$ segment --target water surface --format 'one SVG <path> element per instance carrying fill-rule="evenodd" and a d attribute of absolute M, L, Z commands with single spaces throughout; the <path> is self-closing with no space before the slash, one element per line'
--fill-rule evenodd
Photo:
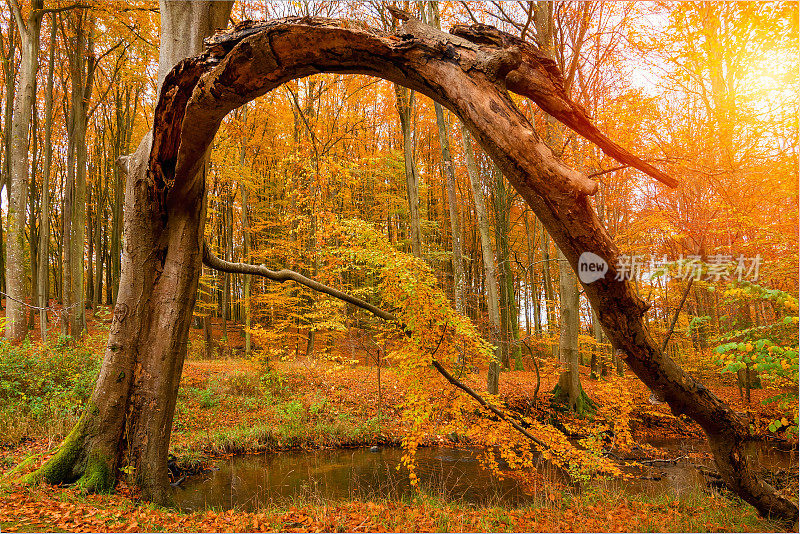
<path fill-rule="evenodd" d="M 372 453 L 369 448 L 313 451 L 289 451 L 237 456 L 217 461 L 215 470 L 191 477 L 175 490 L 176 505 L 185 510 L 196 510 L 206 508 L 255 510 L 267 503 L 282 503 L 294 500 L 350 500 L 409 499 L 415 494 L 405 468 L 398 469 L 404 450 L 397 448 L 384 448 Z M 437 495 L 446 500 L 454 500 L 479 505 L 497 504 L 509 507 L 516 507 L 533 501 L 534 497 L 526 492 L 522 484 L 509 476 L 501 480 L 482 468 L 473 451 L 447 448 L 422 448 L 417 451 L 417 473 L 420 488 L 429 494 Z M 625 469 L 636 476 L 627 479 L 601 482 L 619 493 L 653 495 L 667 493 L 675 497 L 705 487 L 706 479 L 699 468 L 713 468 L 713 460 L 698 458 L 697 452 L 708 452 L 707 444 L 700 440 L 663 440 L 650 444 L 663 450 L 672 462 L 654 462 L 646 469 Z M 751 443 L 748 453 L 757 457 L 762 466 L 775 470 L 797 469 L 797 451 L 783 451 L 764 443 Z M 556 470 L 542 466 L 550 481 L 567 483 L 567 479 Z M 598 480 L 591 480 L 588 485 L 597 484 Z"/>

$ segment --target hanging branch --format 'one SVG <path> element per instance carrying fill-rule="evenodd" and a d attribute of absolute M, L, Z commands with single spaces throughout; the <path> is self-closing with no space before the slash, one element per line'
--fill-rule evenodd
<path fill-rule="evenodd" d="M 689 278 L 687 285 L 684 291 L 680 302 L 677 307 L 673 316 L 668 330 L 662 343 L 661 349 L 662 353 L 666 350 L 669 340 L 673 332 L 679 317 L 679 314 L 687 298 L 693 283 L 693 278 Z"/>
<path fill-rule="evenodd" d="M 244 263 L 234 263 L 223 260 L 214 254 L 204 239 L 203 248 L 203 263 L 210 268 L 228 273 L 248 274 L 262 276 L 268 279 L 282 283 L 288 281 L 294 281 L 311 289 L 344 301 L 365 310 L 386 321 L 399 325 L 406 335 L 410 337 L 411 332 L 397 317 L 361 299 L 306 277 L 295 271 L 284 269 L 277 271 L 270 270 L 264 265 L 256 265 Z M 449 382 L 465 392 L 484 407 L 509 424 L 527 438 L 543 448 L 550 448 L 544 443 L 538 439 L 471 388 L 451 375 L 438 361 L 432 360 L 433 367 Z"/>

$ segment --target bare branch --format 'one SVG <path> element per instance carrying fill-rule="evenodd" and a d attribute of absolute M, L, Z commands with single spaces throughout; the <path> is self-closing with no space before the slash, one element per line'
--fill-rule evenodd
<path fill-rule="evenodd" d="M 404 324 L 394 315 L 351 295 L 308 278 L 299 273 L 286 269 L 275 271 L 269 269 L 265 266 L 242 263 L 235 263 L 222 260 L 211 251 L 208 243 L 204 239 L 203 248 L 203 262 L 206 266 L 223 272 L 244 274 L 259 275 L 280 283 L 291 280 L 317 291 L 352 304 L 367 311 L 380 318 L 399 325 L 406 334 L 410 336 L 410 332 Z M 490 403 L 471 388 L 451 375 L 438 361 L 432 360 L 433 367 L 449 382 L 465 392 L 479 403 L 501 419 L 507 422 L 516 430 L 541 447 L 548 448 L 546 444 L 536 438 L 510 417 L 498 408 Z"/>
<path fill-rule="evenodd" d="M 510 424 L 513 428 L 538 445 L 544 448 L 549 448 L 546 444 L 541 441 L 531 434 L 514 420 L 506 416 L 503 412 L 493 405 L 489 403 L 481 396 L 465 384 L 461 382 L 454 377 L 437 361 L 433 359 L 432 364 L 446 380 L 464 391 L 473 398 L 480 404 L 489 410 L 497 416 Z"/>
<path fill-rule="evenodd" d="M 681 299 L 677 307 L 673 316 L 668 330 L 662 343 L 661 351 L 663 352 L 666 350 L 669 340 L 671 336 L 674 331 L 680 312 L 687 298 L 693 283 L 693 278 L 690 277 Z"/>
<path fill-rule="evenodd" d="M 86 4 L 74 4 L 58 8 L 49 8 L 45 9 L 37 10 L 37 15 L 42 16 L 49 13 L 59 13 L 70 10 L 75 9 L 90 9 L 94 6 Z"/>
<path fill-rule="evenodd" d="M 609 169 L 601 170 L 591 174 L 587 175 L 588 178 L 592 178 L 598 176 L 599 176 L 620 170 L 630 167 L 630 164 L 624 164 L 622 165 L 616 166 Z"/>
<path fill-rule="evenodd" d="M 475 16 L 472 12 L 467 2 L 465 1 L 460 1 L 461 5 L 465 8 L 470 18 L 475 24 L 479 24 L 480 22 Z"/>
<path fill-rule="evenodd" d="M 351 295 L 308 278 L 297 272 L 286 269 L 275 271 L 269 269 L 264 265 L 258 265 L 228 262 L 217 257 L 210 249 L 208 243 L 204 241 L 203 256 L 203 261 L 206 266 L 223 272 L 258 275 L 282 283 L 288 281 L 294 281 L 309 288 L 347 302 L 365 310 L 380 318 L 390 322 L 401 324 L 397 317 L 369 303 Z"/>

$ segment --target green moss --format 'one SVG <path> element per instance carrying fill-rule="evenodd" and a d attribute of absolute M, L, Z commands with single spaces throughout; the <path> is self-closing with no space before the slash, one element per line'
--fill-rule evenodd
<path fill-rule="evenodd" d="M 551 405 L 565 407 L 580 416 L 583 416 L 595 413 L 597 408 L 595 404 L 588 396 L 585 391 L 581 386 L 579 398 L 577 398 L 574 406 L 570 405 L 568 391 L 562 387 L 558 382 L 552 391 Z"/>
<path fill-rule="evenodd" d="M 37 453 L 29 455 L 21 462 L 15 467 L 6 474 L 3 478 L 6 479 L 11 480 L 17 477 L 21 473 L 28 469 L 42 454 Z"/>
<path fill-rule="evenodd" d="M 75 468 L 75 464 L 80 454 L 83 440 L 84 432 L 83 417 L 81 419 L 66 438 L 55 455 L 36 471 L 27 475 L 20 480 L 25 484 L 37 484 L 42 481 L 52 484 L 57 484 L 71 482 Z"/>
<path fill-rule="evenodd" d="M 37 484 L 42 481 L 52 484 L 70 483 L 80 474 L 76 486 L 84 490 L 94 492 L 108 492 L 113 488 L 114 480 L 112 469 L 113 461 L 105 455 L 90 450 L 84 466 L 79 465 L 83 453 L 85 430 L 82 419 L 69 434 L 60 447 L 57 453 L 40 468 L 22 478 L 21 482 L 25 484 Z"/>
<path fill-rule="evenodd" d="M 107 493 L 113 489 L 115 479 L 112 470 L 113 460 L 105 455 L 94 452 L 89 455 L 84 473 L 75 485 L 86 492 Z"/>

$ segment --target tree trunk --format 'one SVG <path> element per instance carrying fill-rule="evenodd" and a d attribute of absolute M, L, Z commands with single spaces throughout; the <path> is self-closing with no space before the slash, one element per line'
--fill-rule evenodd
<path fill-rule="evenodd" d="M 616 261 L 620 254 L 594 212 L 589 197 L 597 191 L 597 183 L 559 163 L 503 88 L 535 100 L 542 108 L 628 163 L 670 184 L 675 181 L 609 141 L 553 81 L 556 75 L 538 60 L 537 50 L 488 26 L 456 27 L 449 37 L 397 11 L 397 16 L 408 19 L 399 32 L 401 38 L 347 22 L 310 18 L 244 24 L 208 40 L 211 53 L 186 60 L 166 78 L 155 113 L 152 147 L 146 138 L 135 155 L 128 184 L 125 265 L 106 358 L 87 411 L 60 450 L 34 477 L 42 476 L 55 483 L 80 477 L 84 485 L 101 489 L 111 484 L 119 459 L 132 466 L 145 499 L 168 500 L 166 457 L 177 390 L 200 269 L 204 186 L 202 168 L 216 131 L 227 112 L 291 79 L 323 71 L 377 75 L 432 97 L 456 113 L 539 217 L 575 271 L 580 254 L 589 251 L 603 258 L 610 266 L 606 276 L 583 287 L 597 310 L 607 336 L 619 345 L 629 365 L 651 390 L 662 392 L 674 412 L 692 416 L 706 432 L 719 469 L 729 486 L 763 513 L 796 523 L 798 506 L 761 481 L 752 462 L 743 449 L 748 433 L 744 420 L 661 352 L 641 321 L 647 308 L 625 280 L 617 280 Z M 162 20 L 169 19 L 172 1 L 162 8 Z"/>
<path fill-rule="evenodd" d="M 223 273 L 223 283 L 220 306 L 221 308 L 220 313 L 222 329 L 222 338 L 226 352 L 230 345 L 228 338 L 228 322 L 230 303 L 230 297 L 231 275 L 227 273 Z M 232 194 L 225 192 L 223 193 L 222 226 L 222 230 L 220 233 L 224 258 L 229 259 L 231 247 L 230 239 L 232 223 L 230 211 L 230 205 L 232 202 Z M 225 191 L 225 186 L 222 190 Z"/>
<path fill-rule="evenodd" d="M 87 205 L 87 225 L 89 229 L 88 248 L 88 268 L 86 272 L 86 288 L 84 298 L 86 303 L 90 305 L 94 303 L 94 264 L 95 242 L 93 229 L 95 225 L 96 209 L 92 209 L 95 193 L 94 189 L 90 187 L 88 190 Z"/>
<path fill-rule="evenodd" d="M 542 256 L 542 281 L 544 289 L 545 308 L 547 321 L 547 333 L 552 336 L 554 332 L 554 328 L 556 321 L 555 304 L 555 292 L 553 286 L 550 251 L 549 236 L 545 227 L 542 225 L 540 248 Z M 552 344 L 552 351 L 554 356 L 558 356 L 558 348 Z"/>
<path fill-rule="evenodd" d="M 37 107 L 33 105 L 33 112 L 31 128 L 32 135 L 31 144 L 31 168 L 29 190 L 28 223 L 28 246 L 30 257 L 30 296 L 31 304 L 35 305 L 39 302 L 38 287 L 35 281 L 35 274 L 38 269 L 38 231 L 36 223 L 36 214 L 40 212 L 39 204 L 40 200 L 39 192 L 36 186 L 36 177 L 39 173 L 38 169 L 39 155 L 39 145 L 38 126 L 39 120 Z M 33 327 L 35 316 L 35 309 L 32 307 L 25 309 L 28 314 L 27 325 Z"/>
<path fill-rule="evenodd" d="M 434 101 L 434 107 L 437 123 L 442 163 L 446 180 L 452 242 L 453 285 L 454 289 L 454 301 L 456 310 L 463 315 L 465 306 L 464 301 L 464 273 L 460 223 L 459 218 L 454 167 L 447 130 L 448 126 L 443 110 L 442 105 Z M 427 2 L 431 15 L 431 25 L 440 30 L 440 22 L 438 6 L 438 2 Z"/>
<path fill-rule="evenodd" d="M 511 229 L 510 213 L 512 201 L 512 196 L 506 187 L 505 178 L 493 165 L 493 186 L 492 195 L 494 211 L 498 274 L 500 316 L 501 332 L 501 362 L 504 368 L 510 368 L 511 353 L 518 353 L 517 341 L 519 337 L 518 320 L 518 313 L 515 296 L 513 275 L 510 262 L 510 250 L 508 239 Z"/>
<path fill-rule="evenodd" d="M 96 308 L 102 301 L 103 261 L 104 257 L 102 245 L 102 237 L 103 223 L 105 219 L 105 187 L 103 177 L 104 176 L 102 161 L 103 156 L 98 153 L 98 160 L 95 195 L 94 226 L 92 229 L 95 253 L 94 281 L 93 296 L 92 301 Z"/>
<path fill-rule="evenodd" d="M 243 261 L 250 263 L 250 235 L 249 212 L 249 191 L 246 183 L 243 180 L 240 184 L 241 202 L 242 206 L 241 219 L 243 237 L 242 252 Z M 244 301 L 244 330 L 245 354 L 248 358 L 252 353 L 251 329 L 251 275 L 247 274 L 244 277 L 243 297 Z M 247 145 L 246 138 L 243 137 L 240 158 L 240 164 L 243 169 L 246 164 L 246 151 Z M 242 122 L 246 127 L 247 117 L 247 105 L 242 106 Z"/>
<path fill-rule="evenodd" d="M 133 478 L 145 499 L 165 503 L 170 501 L 167 471 L 167 454 L 179 381 L 186 350 L 187 334 L 195 297 L 201 262 L 202 225 L 205 217 L 203 180 L 198 180 L 192 190 L 178 197 L 166 193 L 163 173 L 147 175 L 155 167 L 150 158 L 165 141 L 163 125 L 171 123 L 172 113 L 183 113 L 188 94 L 169 95 L 179 101 L 176 106 L 160 105 L 155 114 L 156 135 L 147 134 L 128 161 L 129 177 L 126 185 L 124 231 L 126 244 L 120 286 L 106 353 L 100 375 L 85 413 L 55 455 L 31 479 L 41 478 L 54 483 L 77 481 L 80 486 L 99 491 L 111 489 L 119 467 L 130 466 Z M 182 2 L 161 0 L 162 39 L 159 73 L 164 74 L 179 60 L 201 50 L 202 38 L 226 24 L 232 2 Z M 198 162 L 202 165 L 206 153 L 204 149 Z M 202 168 L 193 172 L 203 177 Z M 173 72 L 172 81 L 182 73 Z"/>
<path fill-rule="evenodd" d="M 410 236 L 413 256 L 422 258 L 422 244 L 419 209 L 419 177 L 414 160 L 413 141 L 413 128 L 412 123 L 415 98 L 414 92 L 398 84 L 395 84 L 396 103 L 401 125 L 401 129 L 403 140 L 403 150 L 410 223 Z"/>
<path fill-rule="evenodd" d="M 1 62 L 5 80 L 5 101 L 3 117 L 3 130 L 6 134 L 4 137 L 2 174 L 0 174 L 0 191 L 5 186 L 9 185 L 11 181 L 12 136 L 8 135 L 12 130 L 12 122 L 15 99 L 15 83 L 16 75 L 14 58 L 16 51 L 17 41 L 15 37 L 15 23 L 10 23 L 8 34 L 8 45 L 6 49 L 2 39 L 2 35 L 0 31 L 0 43 L 3 47 L 3 61 Z M 4 218 L 0 216 L 0 291 L 6 292 L 6 264 L 4 250 Z M 2 300 L 0 300 L 0 308 L 2 308 Z"/>
<path fill-rule="evenodd" d="M 74 28 L 76 39 L 75 49 L 70 55 L 69 65 L 72 88 L 69 127 L 69 137 L 66 202 L 64 216 L 64 234 L 65 246 L 63 298 L 64 306 L 62 332 L 76 338 L 82 336 L 86 328 L 84 281 L 84 252 L 86 241 L 87 195 L 87 152 L 86 137 L 88 122 L 88 102 L 92 94 L 94 72 L 96 65 L 93 53 L 94 18 L 81 9 L 74 14 Z"/>
<path fill-rule="evenodd" d="M 114 201 L 112 211 L 111 249 L 110 253 L 111 261 L 107 268 L 112 271 L 113 300 L 116 301 L 121 273 L 121 256 L 123 220 L 123 211 L 125 184 L 125 174 L 120 164 L 113 165 L 114 193 Z M 131 89 L 126 87 L 124 93 L 124 104 L 122 96 L 119 92 L 116 94 L 114 120 L 116 126 L 115 130 L 116 134 L 113 145 L 114 149 L 113 157 L 115 162 L 120 162 L 120 156 L 129 151 L 133 122 L 138 107 L 139 91 L 135 93 L 131 103 Z"/>
<path fill-rule="evenodd" d="M 578 339 L 580 323 L 579 314 L 579 295 L 576 275 L 559 249 L 559 272 L 561 303 L 560 362 L 565 367 L 553 392 L 555 400 L 559 402 L 565 401 L 569 409 L 579 415 L 583 415 L 588 411 L 593 411 L 593 404 L 584 391 L 580 382 L 579 349 Z"/>
<path fill-rule="evenodd" d="M 499 390 L 500 363 L 502 358 L 500 342 L 501 338 L 501 325 L 494 253 L 491 241 L 488 216 L 487 216 L 483 191 L 474 157 L 472 146 L 472 137 L 467 127 L 462 123 L 462 136 L 468 173 L 472 190 L 479 230 L 485 278 L 485 297 L 490 320 L 492 341 L 495 345 L 495 358 L 489 365 L 487 377 L 487 391 L 492 394 L 497 394 Z"/>
<path fill-rule="evenodd" d="M 38 304 L 40 308 L 47 308 L 49 301 L 49 269 L 50 215 L 49 193 L 50 187 L 50 175 L 52 163 L 52 134 L 53 112 L 53 96 L 56 30 L 56 14 L 51 15 L 50 41 L 45 102 L 44 149 L 44 156 L 41 191 L 41 207 L 39 237 L 39 254 L 37 280 L 39 299 Z M 40 319 L 40 334 L 42 342 L 47 342 L 47 328 L 48 318 L 46 309 L 41 309 L 39 313 Z"/>
<path fill-rule="evenodd" d="M 528 212 L 526 212 L 524 219 L 525 226 L 528 264 L 526 266 L 528 290 L 532 297 L 532 308 L 534 328 L 534 332 L 537 337 L 542 335 L 541 315 L 541 311 L 538 287 L 536 287 L 533 268 L 535 256 L 534 250 L 537 227 L 537 222 L 535 218 L 532 230 L 530 228 Z"/>
<path fill-rule="evenodd" d="M 34 0 L 27 21 L 23 20 L 19 4 L 14 0 L 11 4 L 20 38 L 21 58 L 20 71 L 15 91 L 13 113 L 10 133 L 11 147 L 8 162 L 8 219 L 5 269 L 7 301 L 5 333 L 8 340 L 14 342 L 21 341 L 27 334 L 26 308 L 24 302 L 26 295 L 26 266 L 25 241 L 26 209 L 28 198 L 29 169 L 28 164 L 29 138 L 32 110 L 36 94 L 36 77 L 38 69 L 39 40 L 42 14 L 43 0 Z"/>

